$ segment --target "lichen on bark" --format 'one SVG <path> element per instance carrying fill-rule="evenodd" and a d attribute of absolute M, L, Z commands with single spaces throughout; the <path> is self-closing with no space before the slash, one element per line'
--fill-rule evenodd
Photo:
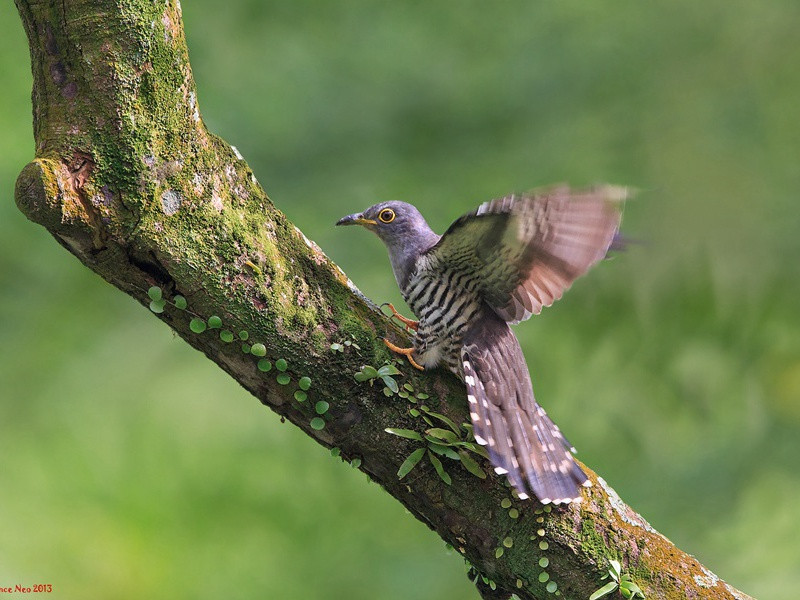
<path fill-rule="evenodd" d="M 268 360 L 286 359 L 291 386 L 259 370 L 253 356 L 207 332 L 192 333 L 187 313 L 167 304 L 158 317 L 281 416 L 287 418 L 322 445 L 340 447 L 343 458 L 361 460 L 360 468 L 457 550 L 494 584 L 478 586 L 487 597 L 545 598 L 557 591 L 565 597 L 587 597 L 598 586 L 610 558 L 618 558 L 651 598 L 744 598 L 651 528 L 595 476 L 582 505 L 546 510 L 534 501 L 513 500 L 514 517 L 501 505 L 512 497 L 503 479 L 491 476 L 482 481 L 459 467 L 449 469 L 453 484 L 445 485 L 431 465 L 421 464 L 401 481 L 396 472 L 415 445 L 383 431 L 387 427 L 422 428 L 403 399 L 387 399 L 376 386 L 354 382 L 353 375 L 363 364 L 379 365 L 392 359 L 379 339 L 385 333 L 405 343 L 409 340 L 351 285 L 346 276 L 275 207 L 237 150 L 208 131 L 203 123 L 182 27 L 180 5 L 176 0 L 15 0 L 29 39 L 34 80 L 33 105 L 36 157 L 21 171 L 14 194 L 19 208 L 97 274 L 146 305 L 148 287 L 159 286 L 168 300 L 182 294 L 199 316 L 219 315 L 227 328 L 246 331 L 267 349 Z M 445 372 L 420 375 L 401 365 L 402 381 L 428 393 L 430 406 L 460 423 L 468 420 L 462 386 Z M 313 398 L 330 404 L 322 430 L 311 427 L 314 402 L 297 402 L 292 394 L 302 376 L 311 376 Z M 354 339 L 359 349 L 331 353 L 330 344 Z"/>

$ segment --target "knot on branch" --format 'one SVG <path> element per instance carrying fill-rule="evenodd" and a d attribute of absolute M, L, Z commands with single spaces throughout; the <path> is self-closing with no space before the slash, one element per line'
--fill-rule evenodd
<path fill-rule="evenodd" d="M 76 150 L 72 160 L 64 162 L 48 158 L 37 158 L 24 167 L 17 179 L 15 189 L 15 200 L 19 208 L 30 220 L 43 226 L 67 242 L 73 251 L 83 253 L 95 251 L 103 248 L 107 236 L 98 209 L 93 203 L 86 186 L 95 164 L 90 155 Z"/>

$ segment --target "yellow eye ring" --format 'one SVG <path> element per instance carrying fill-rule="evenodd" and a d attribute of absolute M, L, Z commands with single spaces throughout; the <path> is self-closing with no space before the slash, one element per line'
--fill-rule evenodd
<path fill-rule="evenodd" d="M 378 216 L 379 220 L 383 223 L 387 224 L 392 222 L 395 218 L 395 212 L 391 209 L 386 208 L 381 211 Z"/>

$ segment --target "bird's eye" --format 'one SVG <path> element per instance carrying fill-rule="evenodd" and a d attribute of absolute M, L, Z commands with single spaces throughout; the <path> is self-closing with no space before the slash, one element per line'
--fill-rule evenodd
<path fill-rule="evenodd" d="M 386 208 L 381 211 L 378 216 L 380 221 L 386 224 L 391 223 L 395 218 L 395 212 L 391 209 Z"/>

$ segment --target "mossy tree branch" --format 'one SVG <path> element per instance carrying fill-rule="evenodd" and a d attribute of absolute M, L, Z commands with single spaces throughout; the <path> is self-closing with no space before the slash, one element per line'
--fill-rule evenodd
<path fill-rule="evenodd" d="M 360 458 L 360 468 L 468 559 L 498 590 L 481 586 L 486 597 L 546 598 L 556 590 L 566 598 L 586 598 L 598 587 L 612 557 L 618 559 L 650 598 L 746 598 L 658 534 L 591 471 L 593 485 L 582 505 L 546 512 L 535 502 L 514 500 L 501 478 L 479 479 L 458 466 L 448 468 L 453 484 L 445 486 L 430 463 L 423 462 L 401 481 L 397 469 L 417 444 L 385 432 L 386 426 L 424 430 L 402 398 L 386 399 L 379 386 L 355 383 L 352 375 L 364 364 L 380 365 L 391 359 L 379 338 L 387 329 L 399 340 L 404 335 L 350 285 L 345 275 L 273 205 L 238 152 L 206 129 L 201 118 L 177 0 L 15 0 L 29 39 L 33 76 L 33 106 L 36 158 L 22 170 L 16 185 L 16 202 L 22 211 L 101 277 L 146 305 L 148 287 L 158 285 L 169 299 L 180 293 L 199 316 L 219 315 L 227 327 L 244 330 L 268 348 L 267 359 L 285 358 L 292 384 L 280 385 L 273 374 L 260 371 L 252 355 L 241 352 L 239 343 L 225 343 L 213 329 L 197 335 L 189 329 L 189 315 L 168 303 L 160 318 L 265 404 L 325 446 L 339 448 L 346 459 Z M 444 371 L 420 376 L 405 368 L 403 380 L 429 393 L 431 407 L 460 423 L 467 420 L 463 388 Z M 330 403 L 323 430 L 310 427 L 317 399 Z M 293 395 L 301 376 L 313 376 L 308 402 L 298 402 Z M 360 347 L 331 353 L 331 344 L 353 339 Z"/>

